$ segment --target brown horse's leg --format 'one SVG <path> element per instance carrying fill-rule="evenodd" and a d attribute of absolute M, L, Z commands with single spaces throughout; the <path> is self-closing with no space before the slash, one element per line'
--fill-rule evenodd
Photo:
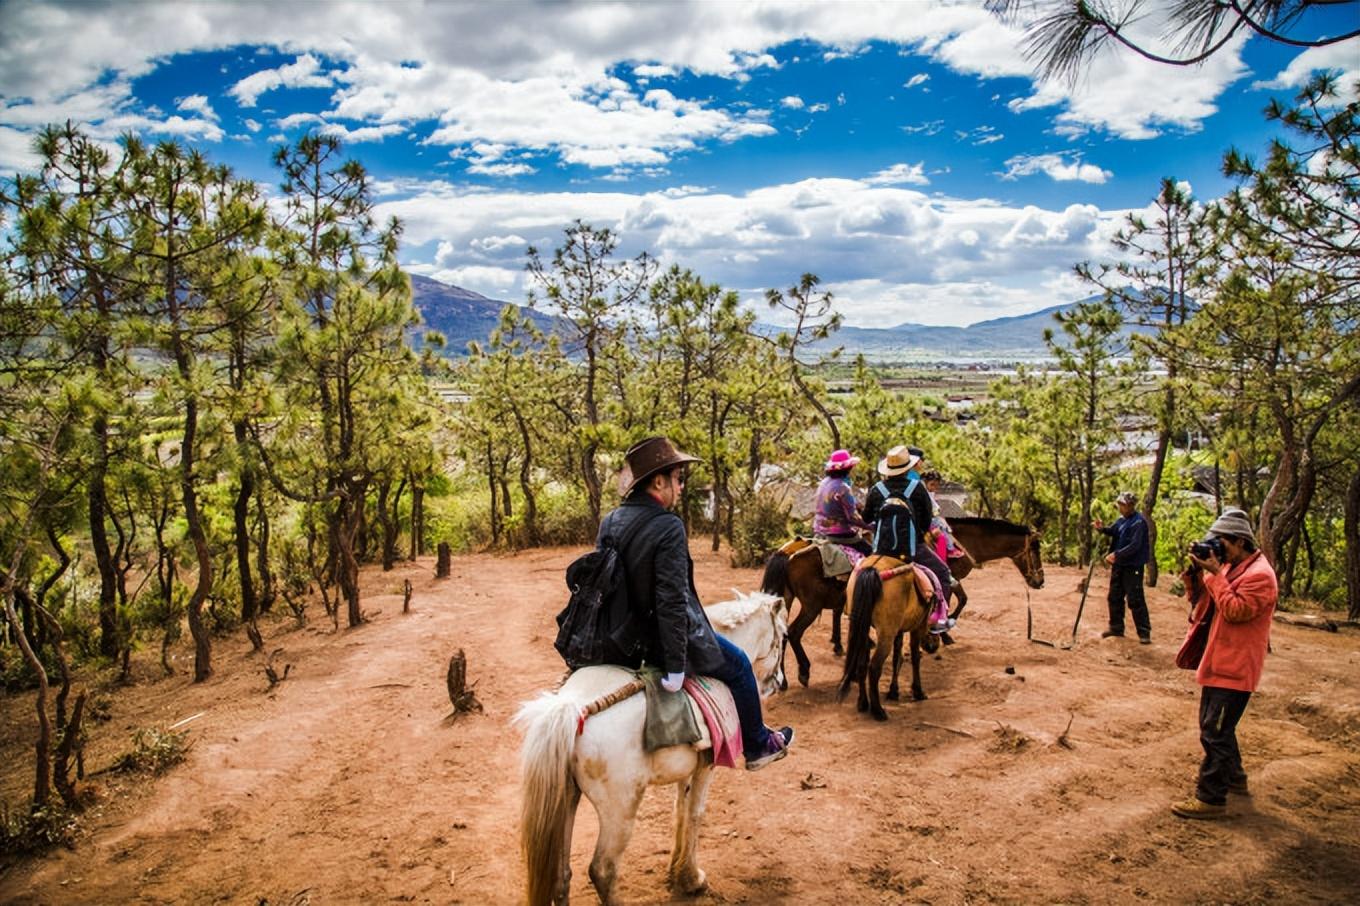
<path fill-rule="evenodd" d="M 810 605 L 807 598 L 800 598 L 799 612 L 789 626 L 786 637 L 786 644 L 792 648 L 798 664 L 798 680 L 802 686 L 808 687 L 810 675 L 810 661 L 802 645 L 802 638 L 805 631 L 816 620 L 821 608 L 815 605 Z"/>
<path fill-rule="evenodd" d="M 915 701 L 925 700 L 928 696 L 924 693 L 920 680 L 920 667 L 922 640 L 920 636 L 927 631 L 923 628 L 912 631 L 910 647 L 912 670 L 912 696 Z"/>
<path fill-rule="evenodd" d="M 898 632 L 894 638 L 892 660 L 892 673 L 890 686 L 886 696 L 888 700 L 895 701 L 900 700 L 899 676 L 902 659 L 903 632 Z"/>
<path fill-rule="evenodd" d="M 869 704 L 869 712 L 876 720 L 886 721 L 888 716 L 880 701 L 879 690 L 883 665 L 889 653 L 889 645 L 880 643 L 876 648 L 870 662 L 868 670 Z"/>
<path fill-rule="evenodd" d="M 832 589 L 828 589 L 828 600 L 832 615 L 832 643 L 834 656 L 844 657 L 844 649 L 842 645 L 841 625 L 846 596 L 845 589 L 837 582 Z"/>
<path fill-rule="evenodd" d="M 958 603 L 950 614 L 950 618 L 957 619 L 960 614 L 967 604 L 968 597 L 961 583 L 957 583 L 953 589 L 953 593 Z"/>

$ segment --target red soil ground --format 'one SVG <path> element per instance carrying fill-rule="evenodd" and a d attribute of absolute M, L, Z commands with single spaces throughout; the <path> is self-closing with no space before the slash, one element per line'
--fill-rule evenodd
<path fill-rule="evenodd" d="M 809 632 L 812 682 L 767 701 L 769 723 L 796 725 L 799 737 L 790 757 L 758 774 L 721 770 L 712 788 L 700 851 L 712 887 L 693 903 L 1355 903 L 1360 892 L 1360 639 L 1277 624 L 1264 679 L 1238 731 L 1253 794 L 1231 799 L 1226 820 L 1199 824 L 1172 817 L 1167 806 L 1190 791 L 1198 761 L 1197 686 L 1170 662 L 1184 630 L 1184 605 L 1159 589 L 1149 594 L 1156 643 L 1102 639 L 1105 580 L 1098 571 L 1075 650 L 1060 651 L 1025 641 L 1026 589 L 1012 566 L 1001 561 L 968 579 L 971 602 L 952 645 L 922 665 L 929 701 L 889 703 L 890 722 L 878 724 L 833 699 L 842 663 L 831 655 L 826 617 Z M 218 642 L 213 679 L 199 686 L 188 682 L 188 648 L 178 651 L 180 675 L 163 680 L 149 653 L 131 687 L 108 691 L 111 719 L 95 726 L 87 751 L 91 771 L 110 765 L 138 727 L 164 727 L 203 712 L 186 726 L 193 744 L 187 760 L 157 779 L 101 772 L 92 779 L 100 793 L 75 847 L 6 866 L 0 874 L 0 904 L 185 903 L 305 904 L 401 902 L 495 904 L 520 902 L 522 883 L 516 840 L 518 738 L 508 723 L 519 704 L 560 679 L 551 623 L 564 598 L 562 572 L 579 548 L 456 558 L 453 578 L 436 581 L 430 561 L 364 575 L 370 623 L 354 632 L 279 623 L 266 631 L 276 665 L 292 664 L 288 679 L 268 692 L 261 658 L 241 638 Z M 659 788 L 648 795 L 622 869 L 621 894 L 628 904 L 671 902 L 664 885 L 673 794 Z M 0 794 L 14 807 L 31 784 L 32 697 L 0 699 Z M 1069 634 L 1084 572 L 1049 566 L 1047 588 L 1031 593 L 1036 636 Z M 706 602 L 758 586 L 758 571 L 733 569 L 695 543 L 697 578 Z M 461 648 L 485 712 L 450 720 L 444 669 Z M 594 903 L 585 869 L 594 840 L 594 812 L 583 804 L 575 837 L 573 897 Z M 401 583 L 409 577 L 415 588 L 411 614 L 401 614 Z"/>

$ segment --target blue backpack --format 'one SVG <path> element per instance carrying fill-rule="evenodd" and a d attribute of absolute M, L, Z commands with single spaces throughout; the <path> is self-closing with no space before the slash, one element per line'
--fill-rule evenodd
<path fill-rule="evenodd" d="M 916 528 L 910 498 L 918 483 L 919 479 L 912 479 L 905 490 L 900 496 L 891 493 L 884 482 L 878 482 L 875 488 L 884 499 L 877 515 L 872 552 L 909 560 L 914 558 L 916 547 Z"/>

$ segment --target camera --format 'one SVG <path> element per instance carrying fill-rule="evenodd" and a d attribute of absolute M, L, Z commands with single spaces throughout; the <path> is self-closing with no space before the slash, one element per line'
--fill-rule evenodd
<path fill-rule="evenodd" d="M 1202 541 L 1190 543 L 1190 553 L 1202 560 L 1208 560 L 1211 556 L 1221 561 L 1225 561 L 1226 553 L 1222 540 L 1218 538 L 1208 538 Z"/>

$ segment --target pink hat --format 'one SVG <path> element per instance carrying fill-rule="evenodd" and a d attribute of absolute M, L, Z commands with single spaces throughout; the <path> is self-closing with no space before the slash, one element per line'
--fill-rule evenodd
<path fill-rule="evenodd" d="M 852 468 L 860 462 L 859 458 L 852 456 L 847 449 L 838 449 L 832 453 L 824 466 L 824 471 L 843 470 Z"/>

